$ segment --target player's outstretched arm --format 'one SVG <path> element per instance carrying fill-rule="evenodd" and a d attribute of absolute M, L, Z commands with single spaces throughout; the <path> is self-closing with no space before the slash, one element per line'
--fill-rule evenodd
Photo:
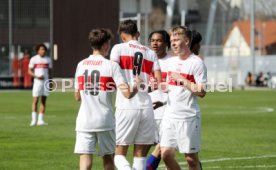
<path fill-rule="evenodd" d="M 80 91 L 78 90 L 79 91 L 75 92 L 75 100 L 77 101 L 81 101 Z"/>
<path fill-rule="evenodd" d="M 156 79 L 157 83 L 158 86 L 160 82 L 161 84 L 162 80 L 162 75 L 161 70 L 155 70 L 154 73 L 154 78 Z"/>
<path fill-rule="evenodd" d="M 202 84 L 196 84 L 188 80 L 184 77 L 182 76 L 178 73 L 172 73 L 170 77 L 172 79 L 173 79 L 178 82 L 182 84 L 181 85 L 189 90 L 194 94 L 202 98 L 206 95 L 206 92 L 204 87 L 206 86 Z"/>

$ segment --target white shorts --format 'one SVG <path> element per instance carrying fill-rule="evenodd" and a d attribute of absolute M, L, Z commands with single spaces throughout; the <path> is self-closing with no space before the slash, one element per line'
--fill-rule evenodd
<path fill-rule="evenodd" d="M 96 152 L 96 144 L 98 144 L 98 155 L 100 156 L 109 155 L 115 153 L 115 146 L 116 148 L 115 141 L 115 130 L 110 130 L 110 131 L 90 132 L 81 132 L 77 131 L 76 134 L 76 141 L 74 153 L 81 154 L 95 154 Z"/>
<path fill-rule="evenodd" d="M 161 127 L 161 137 L 160 146 L 163 147 L 167 147 L 174 148 L 178 149 L 180 153 L 196 153 L 200 151 L 201 139 L 201 121 L 198 117 L 188 121 L 182 121 L 167 119 L 163 119 Z"/>
<path fill-rule="evenodd" d="M 145 109 L 117 109 L 115 114 L 116 120 L 116 144 L 119 145 L 144 144 L 149 145 L 154 144 L 155 140 L 155 126 L 153 109 L 151 108 L 147 108 Z"/>
<path fill-rule="evenodd" d="M 48 96 L 49 94 L 49 89 L 45 86 L 47 86 L 47 84 L 45 85 L 44 81 L 45 82 L 46 81 L 34 80 L 33 88 L 32 92 L 32 96 L 35 97 L 44 96 Z"/>
<path fill-rule="evenodd" d="M 162 119 L 155 119 L 155 143 L 160 143 L 161 128 L 161 125 Z"/>

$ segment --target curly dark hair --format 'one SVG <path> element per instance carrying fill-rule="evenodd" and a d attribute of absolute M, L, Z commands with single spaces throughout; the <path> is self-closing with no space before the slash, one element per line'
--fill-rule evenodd
<path fill-rule="evenodd" d="M 48 50 L 46 46 L 42 43 L 39 44 L 38 43 L 35 47 L 35 51 L 38 52 L 38 51 L 42 46 L 46 52 Z"/>
<path fill-rule="evenodd" d="M 170 36 L 167 31 L 163 30 L 159 30 L 151 32 L 148 38 L 148 41 L 150 41 L 153 35 L 153 34 L 157 33 L 162 35 L 164 42 L 166 42 L 166 43 L 169 50 L 171 45 L 170 40 Z"/>

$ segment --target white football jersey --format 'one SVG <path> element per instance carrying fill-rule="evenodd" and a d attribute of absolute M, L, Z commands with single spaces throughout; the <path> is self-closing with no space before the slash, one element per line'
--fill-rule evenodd
<path fill-rule="evenodd" d="M 125 43 L 118 44 L 113 47 L 111 51 L 110 58 L 112 60 L 118 62 L 125 75 L 128 84 L 133 85 L 135 78 L 137 73 L 142 80 L 146 86 L 149 81 L 149 77 L 152 72 L 156 70 L 160 70 L 160 65 L 159 67 L 158 59 L 154 51 L 143 45 L 142 45 L 137 41 L 132 40 Z M 152 108 L 152 102 L 150 96 L 149 97 L 146 87 L 144 90 L 140 90 L 133 98 L 129 99 L 124 98 L 121 93 L 117 92 L 116 101 L 116 107 L 120 109 L 135 109 Z"/>
<path fill-rule="evenodd" d="M 169 85 L 168 86 L 168 99 L 167 106 L 165 110 L 164 118 L 176 119 L 185 120 L 196 117 L 200 117 L 200 110 L 197 99 L 197 96 L 195 95 L 189 90 L 185 88 L 180 84 L 169 78 L 170 74 L 174 72 L 179 73 L 184 77 L 190 81 L 197 84 L 207 84 L 207 69 L 203 61 L 197 55 L 191 54 L 187 59 L 183 60 L 178 57 L 171 57 L 168 61 L 168 66 L 167 64 L 168 72 L 168 76 L 167 80 Z"/>
<path fill-rule="evenodd" d="M 100 55 L 90 55 L 88 58 L 83 60 L 78 64 L 75 76 L 75 89 L 80 91 L 81 99 L 81 103 L 76 122 L 76 131 L 83 131 L 90 132 L 103 131 L 115 129 L 115 122 L 112 101 L 112 96 L 114 91 L 116 91 L 116 87 L 126 82 L 119 65 L 115 62 L 106 59 Z"/>
<path fill-rule="evenodd" d="M 53 65 L 52 67 L 52 61 L 50 57 L 46 56 L 42 57 L 40 55 L 36 55 L 32 57 L 29 63 L 29 68 L 34 69 L 34 75 L 37 76 L 44 76 L 44 81 L 48 79 L 49 77 L 49 69 L 52 69 Z M 43 80 L 35 79 L 33 80 L 36 81 L 41 81 Z"/>
<path fill-rule="evenodd" d="M 167 101 L 168 95 L 167 93 L 161 91 L 161 90 L 158 89 L 148 94 L 151 96 L 152 102 L 160 101 L 164 103 L 165 102 Z M 159 64 L 161 69 L 162 77 L 162 82 L 166 82 L 167 74 L 167 65 L 168 59 L 171 57 L 168 53 L 164 58 L 160 59 L 158 59 Z M 155 119 L 162 119 L 166 106 L 166 105 L 163 106 L 158 108 L 154 110 L 154 115 Z"/>

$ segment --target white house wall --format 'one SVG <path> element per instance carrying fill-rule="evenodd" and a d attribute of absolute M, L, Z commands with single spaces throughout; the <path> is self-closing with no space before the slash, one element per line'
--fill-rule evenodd
<path fill-rule="evenodd" d="M 242 35 L 238 27 L 237 26 L 233 28 L 230 34 L 227 39 L 223 49 L 223 56 L 250 56 L 251 50 L 250 52 L 250 48 Z"/>

